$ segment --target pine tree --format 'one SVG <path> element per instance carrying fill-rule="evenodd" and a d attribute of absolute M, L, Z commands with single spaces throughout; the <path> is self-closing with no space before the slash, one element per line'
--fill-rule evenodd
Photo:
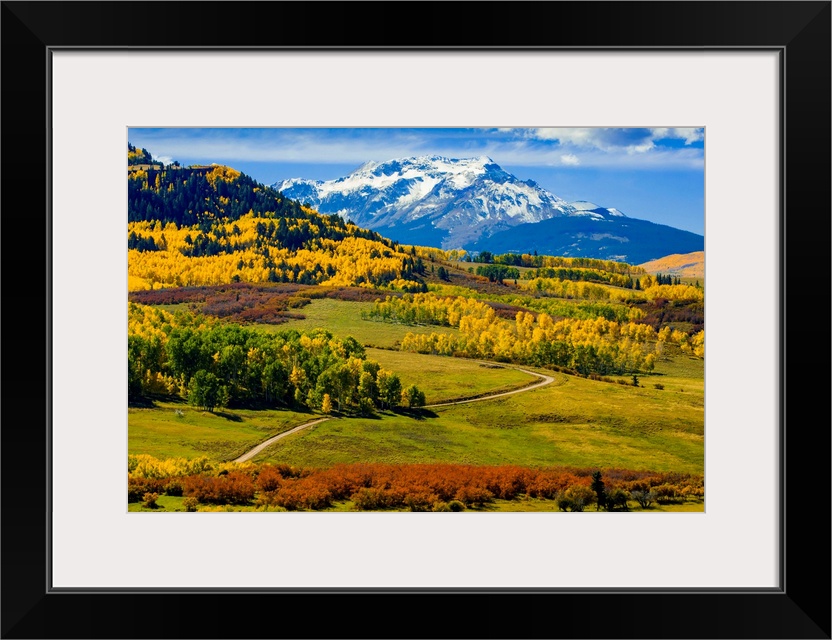
<path fill-rule="evenodd" d="M 594 472 L 592 475 L 591 489 L 596 493 L 597 501 L 597 510 L 599 510 L 606 505 L 606 494 L 605 487 L 600 470 Z"/>

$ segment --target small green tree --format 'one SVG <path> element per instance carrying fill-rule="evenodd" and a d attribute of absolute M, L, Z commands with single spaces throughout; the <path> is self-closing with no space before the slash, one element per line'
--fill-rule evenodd
<path fill-rule="evenodd" d="M 402 392 L 402 401 L 410 408 L 417 408 L 425 405 L 425 396 L 423 392 L 416 387 L 416 385 L 411 385 Z"/>
<path fill-rule="evenodd" d="M 560 494 L 557 501 L 559 509 L 563 511 L 582 512 L 586 506 L 590 505 L 594 499 L 594 494 L 591 488 L 584 485 L 570 485 L 564 492 Z"/>
<path fill-rule="evenodd" d="M 369 416 L 373 415 L 375 405 L 369 398 L 365 397 L 360 397 L 358 405 L 359 411 L 362 416 Z"/>
<path fill-rule="evenodd" d="M 359 379 L 358 394 L 359 398 L 365 398 L 374 403 L 378 400 L 379 392 L 378 386 L 372 372 L 364 370 L 361 374 Z"/>
<path fill-rule="evenodd" d="M 228 386 L 222 385 L 219 389 L 217 396 L 217 406 L 222 408 L 226 408 L 229 406 L 231 399 L 229 390 Z"/>
<path fill-rule="evenodd" d="M 631 498 L 637 502 L 641 507 L 645 509 L 649 507 L 656 498 L 655 492 L 644 490 L 635 490 L 630 492 Z"/>
<path fill-rule="evenodd" d="M 400 380 L 397 375 L 389 371 L 383 369 L 378 372 L 377 382 L 379 393 L 379 398 L 382 404 L 390 408 L 399 406 L 401 399 L 402 386 Z"/>
<path fill-rule="evenodd" d="M 615 487 L 606 492 L 605 499 L 605 507 L 607 511 L 627 511 L 629 510 L 627 501 L 629 496 L 627 492 L 620 488 Z"/>
<path fill-rule="evenodd" d="M 220 390 L 219 380 L 213 373 L 203 370 L 199 370 L 194 375 L 191 380 L 188 391 L 188 400 L 191 405 L 213 412 L 214 408 L 218 405 Z"/>

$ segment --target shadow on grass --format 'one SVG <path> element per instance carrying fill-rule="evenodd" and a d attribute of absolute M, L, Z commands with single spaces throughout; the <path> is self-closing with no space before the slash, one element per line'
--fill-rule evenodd
<path fill-rule="evenodd" d="M 139 398 L 135 398 L 131 400 L 128 400 L 128 408 L 153 408 L 157 406 L 152 399 L 143 397 Z"/>
<path fill-rule="evenodd" d="M 412 418 L 412 419 L 420 421 L 430 418 L 437 418 L 438 414 L 429 409 L 421 408 L 413 408 L 409 409 L 400 407 L 393 410 L 394 414 Z"/>
<path fill-rule="evenodd" d="M 216 411 L 215 414 L 216 415 L 230 421 L 235 422 L 242 422 L 242 417 L 238 415 L 229 412 L 221 411 Z"/>

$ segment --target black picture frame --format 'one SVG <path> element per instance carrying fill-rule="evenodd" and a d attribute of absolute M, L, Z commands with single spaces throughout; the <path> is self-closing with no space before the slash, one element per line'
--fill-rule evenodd
<path fill-rule="evenodd" d="M 267 2 L 2 2 L 2 288 L 6 311 L 2 328 L 2 513 L 0 630 L 3 638 L 69 638 L 428 637 L 717 638 L 830 638 L 830 366 L 828 321 L 830 309 L 827 280 L 830 263 L 830 2 L 750 2 L 321 3 Z M 265 592 L 55 592 L 49 589 L 48 562 L 49 404 L 49 273 L 50 265 L 49 110 L 50 51 L 67 47 L 92 49 L 258 47 L 305 48 L 514 48 L 699 49 L 703 50 L 766 49 L 779 51 L 783 84 L 781 142 L 781 310 L 781 586 L 774 590 L 581 591 L 552 593 L 528 591 L 455 592 L 432 590 L 269 593 Z M 760 489 L 750 477 L 736 496 Z M 383 623 L 388 610 L 401 625 L 391 629 Z M 382 30 L 366 14 L 373 13 L 390 27 Z M 609 546 L 598 554 L 617 552 L 612 531 Z M 77 487 L 81 505 L 91 489 Z M 79 300 L 90 293 L 79 282 Z M 130 550 L 143 562 L 142 550 Z"/>

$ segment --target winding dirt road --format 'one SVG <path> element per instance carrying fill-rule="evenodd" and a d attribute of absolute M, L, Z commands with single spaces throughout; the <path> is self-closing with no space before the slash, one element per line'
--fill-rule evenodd
<path fill-rule="evenodd" d="M 522 372 L 542 379 L 540 382 L 513 390 L 485 395 L 480 397 L 427 405 L 424 408 L 431 408 L 449 406 L 482 401 L 490 400 L 501 397 L 530 391 L 552 383 L 555 379 L 554 377 L 515 367 L 510 367 Z"/>
<path fill-rule="evenodd" d="M 485 395 L 480 397 L 427 405 L 423 408 L 436 408 L 490 400 L 511 395 L 530 391 L 545 386 L 555 381 L 554 377 L 516 367 L 510 367 L 525 373 L 540 378 L 540 382 L 512 390 Z M 270 438 L 256 446 L 233 461 L 236 462 L 244 462 L 249 460 L 276 441 L 307 428 L 331 419 L 330 417 L 323 417 L 300 425 Z"/>
<path fill-rule="evenodd" d="M 281 433 L 261 443 L 234 460 L 234 462 L 243 462 L 247 461 L 275 442 L 285 437 L 311 426 L 332 419 L 328 417 L 324 417 L 303 424 Z"/>

